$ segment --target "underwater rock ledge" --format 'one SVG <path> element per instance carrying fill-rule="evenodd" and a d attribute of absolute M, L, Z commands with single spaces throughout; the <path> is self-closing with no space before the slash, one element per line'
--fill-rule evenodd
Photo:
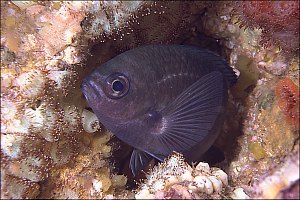
<path fill-rule="evenodd" d="M 257 198 L 299 198 L 299 132 L 299 45 L 295 39 L 299 34 L 299 9 L 299 1 L 275 1 L 267 8 L 264 2 L 258 3 L 227 1 L 212 2 L 208 1 L 180 2 L 126 1 L 1 1 L 1 199 L 32 198 L 110 198 Z M 87 106 L 79 88 L 82 78 L 96 66 L 110 59 L 119 53 L 137 46 L 156 43 L 171 44 L 187 44 L 209 49 L 218 53 L 239 73 L 239 81 L 231 91 L 227 118 L 220 136 L 215 145 L 224 152 L 225 159 L 213 165 L 203 162 L 190 166 L 179 153 L 175 153 L 149 171 L 136 190 L 127 189 L 128 176 L 119 172 L 111 158 L 118 146 L 110 142 L 113 136 L 101 124 Z M 273 16 L 277 17 L 270 23 L 264 23 Z M 286 25 L 280 25 L 282 19 L 289 21 Z M 255 9 L 260 12 L 256 16 Z"/>

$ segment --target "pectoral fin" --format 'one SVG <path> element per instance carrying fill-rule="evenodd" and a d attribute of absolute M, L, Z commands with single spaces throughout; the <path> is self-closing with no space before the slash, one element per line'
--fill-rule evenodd
<path fill-rule="evenodd" d="M 158 135 L 159 145 L 162 152 L 169 154 L 173 151 L 183 152 L 202 141 L 205 138 L 210 137 L 210 132 L 216 124 L 215 125 L 217 119 L 220 114 L 224 110 L 225 98 L 227 98 L 227 90 L 224 86 L 224 79 L 222 73 L 217 70 L 206 75 L 189 87 L 168 106 L 161 112 L 166 122 L 164 133 Z"/>

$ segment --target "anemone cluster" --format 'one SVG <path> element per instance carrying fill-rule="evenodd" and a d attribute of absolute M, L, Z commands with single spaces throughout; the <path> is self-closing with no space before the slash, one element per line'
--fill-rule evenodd
<path fill-rule="evenodd" d="M 115 189 L 122 188 L 126 183 L 126 177 L 112 174 L 112 166 L 107 159 L 111 154 L 113 146 L 107 144 L 112 134 L 100 130 L 100 124 L 95 115 L 85 108 L 85 104 L 78 86 L 78 71 L 83 70 L 83 62 L 86 58 L 88 50 L 88 42 L 89 36 L 111 35 L 115 29 L 122 28 L 126 21 L 140 6 L 146 4 L 141 2 L 79 2 L 75 1 L 65 2 L 21 1 L 1 1 L 1 8 L 1 198 L 33 198 L 37 197 L 58 198 L 98 198 L 116 194 Z M 97 16 L 90 20 L 91 25 L 82 31 L 82 23 L 86 16 L 94 15 L 97 11 Z M 100 14 L 109 11 L 117 18 L 114 19 Z"/>
<path fill-rule="evenodd" d="M 241 23 L 241 26 L 245 26 L 251 28 L 261 28 L 263 32 L 263 39 L 261 43 L 267 46 L 273 45 L 272 43 L 278 45 L 284 50 L 288 52 L 291 51 L 295 51 L 299 50 L 299 1 L 293 0 L 295 1 L 241 1 L 237 2 L 236 9 L 239 14 L 239 19 Z"/>

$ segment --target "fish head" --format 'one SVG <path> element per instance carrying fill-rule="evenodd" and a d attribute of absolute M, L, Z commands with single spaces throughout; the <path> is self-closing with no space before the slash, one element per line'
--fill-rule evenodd
<path fill-rule="evenodd" d="M 148 84 L 151 84 L 147 78 L 146 74 L 140 73 L 139 72 L 132 59 L 128 59 L 123 56 L 118 56 L 98 67 L 82 81 L 81 88 L 87 102 L 98 118 L 101 123 L 109 130 L 122 140 L 135 147 L 139 145 L 141 149 L 145 142 L 145 135 L 147 135 L 147 130 L 144 126 L 144 116 L 153 101 L 153 98 L 148 90 L 144 91 Z"/>

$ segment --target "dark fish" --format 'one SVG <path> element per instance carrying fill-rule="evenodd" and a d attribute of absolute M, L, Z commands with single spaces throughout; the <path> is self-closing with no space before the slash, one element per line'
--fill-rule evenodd
<path fill-rule="evenodd" d="M 153 157 L 161 161 L 173 151 L 182 152 L 188 161 L 196 161 L 213 143 L 217 137 L 224 121 L 224 114 L 228 96 L 228 88 L 236 82 L 237 78 L 234 72 L 222 58 L 207 50 L 190 46 L 176 45 L 151 45 L 133 49 L 125 52 L 98 67 L 82 81 L 81 89 L 89 105 L 106 128 L 115 134 L 118 138 L 134 147 L 130 162 L 131 171 L 134 175 L 150 162 Z"/>

